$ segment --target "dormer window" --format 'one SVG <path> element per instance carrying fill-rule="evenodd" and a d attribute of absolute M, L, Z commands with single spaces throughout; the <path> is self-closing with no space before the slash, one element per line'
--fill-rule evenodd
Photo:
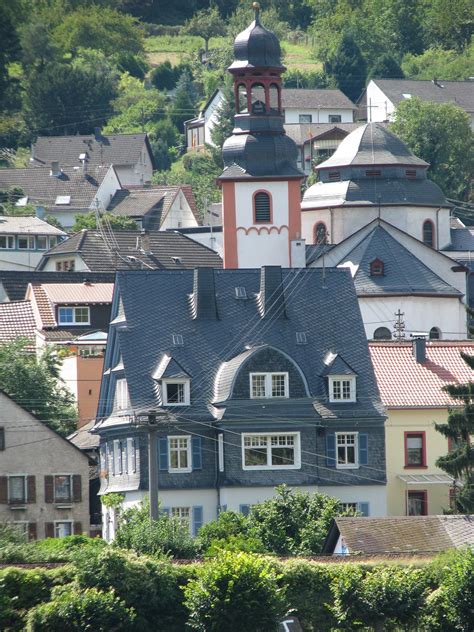
<path fill-rule="evenodd" d="M 314 229 L 314 243 L 318 245 L 327 244 L 327 232 L 326 225 L 322 222 L 318 222 Z"/>
<path fill-rule="evenodd" d="M 125 378 L 121 378 L 116 380 L 115 389 L 114 410 L 126 410 L 130 408 L 130 404 L 128 388 L 127 382 Z"/>
<path fill-rule="evenodd" d="M 250 396 L 252 399 L 263 398 L 289 398 L 288 373 L 250 373 Z"/>
<path fill-rule="evenodd" d="M 170 406 L 185 406 L 190 405 L 190 384 L 189 380 L 183 379 L 178 380 L 174 379 L 168 379 L 162 381 L 162 388 L 163 404 Z"/>
<path fill-rule="evenodd" d="M 254 223 L 271 223 L 272 219 L 271 218 L 271 199 L 269 193 L 261 191 L 254 194 Z"/>
<path fill-rule="evenodd" d="M 356 402 L 356 380 L 355 376 L 344 375 L 344 376 L 331 375 L 329 378 L 329 400 L 331 403 L 348 402 Z"/>
<path fill-rule="evenodd" d="M 370 264 L 370 276 L 383 276 L 384 274 L 384 262 L 379 259 L 374 259 Z"/>
<path fill-rule="evenodd" d="M 58 325 L 90 325 L 90 308 L 87 306 L 83 307 L 58 307 Z"/>

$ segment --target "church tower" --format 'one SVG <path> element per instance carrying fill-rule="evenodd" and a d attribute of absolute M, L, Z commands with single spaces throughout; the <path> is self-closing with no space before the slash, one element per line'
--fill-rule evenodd
<path fill-rule="evenodd" d="M 223 144 L 224 170 L 219 179 L 222 189 L 224 260 L 224 268 L 253 268 L 265 265 L 279 265 L 283 267 L 305 267 L 305 248 L 301 236 L 300 186 L 303 175 L 296 165 L 297 151 L 295 143 L 285 134 L 281 95 L 282 83 L 281 76 L 285 69 L 281 62 L 281 52 L 278 38 L 260 24 L 258 3 L 254 3 L 255 19 L 248 28 L 237 36 L 234 43 L 234 61 L 228 69 L 234 79 L 235 116 L 233 134 Z"/>

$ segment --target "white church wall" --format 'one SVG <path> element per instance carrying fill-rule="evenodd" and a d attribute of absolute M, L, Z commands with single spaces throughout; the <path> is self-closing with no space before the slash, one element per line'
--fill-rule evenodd
<path fill-rule="evenodd" d="M 380 327 L 386 327 L 393 332 L 394 324 L 396 320 L 395 314 L 400 310 L 404 314 L 405 332 L 407 339 L 412 332 L 429 332 L 431 328 L 436 327 L 440 330 L 442 339 L 451 340 L 465 339 L 467 335 L 466 324 L 466 314 L 464 306 L 457 298 L 410 296 L 381 296 L 370 298 L 359 297 L 359 303 L 366 333 L 368 339 L 372 339 L 376 329 Z"/>

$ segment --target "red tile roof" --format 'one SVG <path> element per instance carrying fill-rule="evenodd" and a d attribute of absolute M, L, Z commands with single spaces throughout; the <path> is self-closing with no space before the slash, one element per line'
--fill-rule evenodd
<path fill-rule="evenodd" d="M 16 302 L 0 303 L 0 343 L 11 341 L 18 337 L 23 337 L 32 340 L 35 336 L 35 321 L 32 308 L 30 301 L 18 301 Z"/>
<path fill-rule="evenodd" d="M 40 284 L 32 283 L 31 286 L 34 297 L 33 301 L 37 310 L 41 323 L 42 327 L 56 327 L 56 321 L 54 313 L 54 309 L 42 285 Z"/>
<path fill-rule="evenodd" d="M 474 380 L 474 373 L 462 359 L 461 352 L 474 356 L 474 342 L 466 341 L 453 342 L 429 341 L 426 345 L 426 361 L 422 364 L 417 362 L 413 355 L 411 342 L 400 343 L 394 342 L 369 342 L 369 348 L 383 405 L 389 408 L 403 408 L 446 407 L 460 404 L 448 396 L 441 388 L 448 383 L 463 383 Z"/>

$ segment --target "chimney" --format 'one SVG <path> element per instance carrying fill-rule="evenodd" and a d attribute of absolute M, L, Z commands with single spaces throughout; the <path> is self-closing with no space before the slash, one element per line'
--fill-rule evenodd
<path fill-rule="evenodd" d="M 191 296 L 192 319 L 199 319 L 215 320 L 218 318 L 216 296 L 215 289 L 214 268 L 196 268 L 194 271 L 193 294 Z"/>
<path fill-rule="evenodd" d="M 260 291 L 257 297 L 257 303 L 260 314 L 262 318 L 273 318 L 277 319 L 286 317 L 285 306 L 285 299 L 282 281 L 282 270 L 280 266 L 264 266 L 261 268 L 260 281 Z"/>
<path fill-rule="evenodd" d="M 87 175 L 87 159 L 83 159 L 82 161 L 81 159 L 81 164 L 82 174 L 85 179 Z"/>
<path fill-rule="evenodd" d="M 94 136 L 96 141 L 99 142 L 102 140 L 102 136 L 101 129 L 100 127 L 94 127 Z"/>
<path fill-rule="evenodd" d="M 305 239 L 295 239 L 291 241 L 291 267 L 296 268 L 306 268 L 306 256 Z"/>
<path fill-rule="evenodd" d="M 423 364 L 426 360 L 426 335 L 422 335 L 414 334 L 413 337 L 413 345 L 412 347 L 413 355 L 418 363 Z"/>
<path fill-rule="evenodd" d="M 32 141 L 31 146 L 31 153 L 30 162 L 33 162 L 35 159 L 35 145 Z"/>
<path fill-rule="evenodd" d="M 59 161 L 52 161 L 51 164 L 51 171 L 50 175 L 55 177 L 59 177 L 61 174 L 60 164 Z"/>
<path fill-rule="evenodd" d="M 141 251 L 146 255 L 151 255 L 150 238 L 148 233 L 144 230 L 142 230 L 141 233 Z"/>

